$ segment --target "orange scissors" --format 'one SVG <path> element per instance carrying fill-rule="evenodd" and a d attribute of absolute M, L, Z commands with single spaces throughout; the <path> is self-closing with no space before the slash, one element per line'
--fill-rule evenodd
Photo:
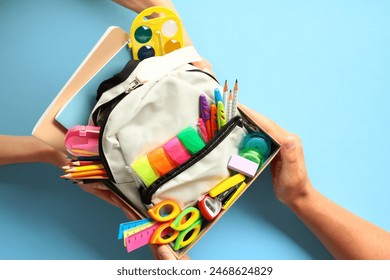
<path fill-rule="evenodd" d="M 188 207 L 183 210 L 180 207 L 175 201 L 167 199 L 161 202 L 148 210 L 149 215 L 156 221 L 161 223 L 153 233 L 150 239 L 150 243 L 155 244 L 166 244 L 175 241 L 174 249 L 177 250 L 188 245 L 196 238 L 200 231 L 202 222 L 201 216 L 199 210 L 194 207 Z"/>

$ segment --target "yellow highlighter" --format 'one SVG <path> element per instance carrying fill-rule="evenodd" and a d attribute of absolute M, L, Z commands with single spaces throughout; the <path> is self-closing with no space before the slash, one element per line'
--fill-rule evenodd
<path fill-rule="evenodd" d="M 238 173 L 224 180 L 217 185 L 209 191 L 209 196 L 214 198 L 215 197 L 225 191 L 239 184 L 245 180 L 245 176 L 239 173 Z"/>

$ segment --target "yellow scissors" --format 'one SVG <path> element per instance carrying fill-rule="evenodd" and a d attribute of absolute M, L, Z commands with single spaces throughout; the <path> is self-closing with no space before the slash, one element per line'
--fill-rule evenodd
<path fill-rule="evenodd" d="M 198 235 L 201 229 L 202 221 L 200 213 L 198 209 L 194 207 L 188 207 L 183 210 L 180 207 L 175 201 L 167 199 L 157 204 L 147 211 L 154 221 L 156 221 L 161 223 L 157 229 L 153 233 L 150 239 L 150 243 L 155 244 L 166 244 L 175 241 L 174 250 L 178 250 L 190 244 Z"/>

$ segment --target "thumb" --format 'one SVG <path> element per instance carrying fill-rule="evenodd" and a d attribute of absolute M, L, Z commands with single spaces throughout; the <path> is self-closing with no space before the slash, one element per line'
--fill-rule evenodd
<path fill-rule="evenodd" d="M 282 171 L 287 173 L 288 174 L 293 174 L 299 172 L 299 156 L 300 156 L 298 147 L 299 141 L 296 137 L 290 135 L 285 138 L 285 139 L 282 144 L 281 152 L 282 170 Z"/>

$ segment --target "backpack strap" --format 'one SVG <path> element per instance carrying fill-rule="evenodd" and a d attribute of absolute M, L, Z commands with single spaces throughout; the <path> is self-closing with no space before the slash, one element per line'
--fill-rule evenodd
<path fill-rule="evenodd" d="M 158 80 L 160 79 L 169 72 L 182 66 L 191 63 L 201 61 L 201 58 L 193 46 L 187 46 L 174 51 L 163 56 L 157 56 L 146 59 L 141 62 L 138 67 L 136 77 L 139 82 L 145 82 L 153 80 Z"/>

